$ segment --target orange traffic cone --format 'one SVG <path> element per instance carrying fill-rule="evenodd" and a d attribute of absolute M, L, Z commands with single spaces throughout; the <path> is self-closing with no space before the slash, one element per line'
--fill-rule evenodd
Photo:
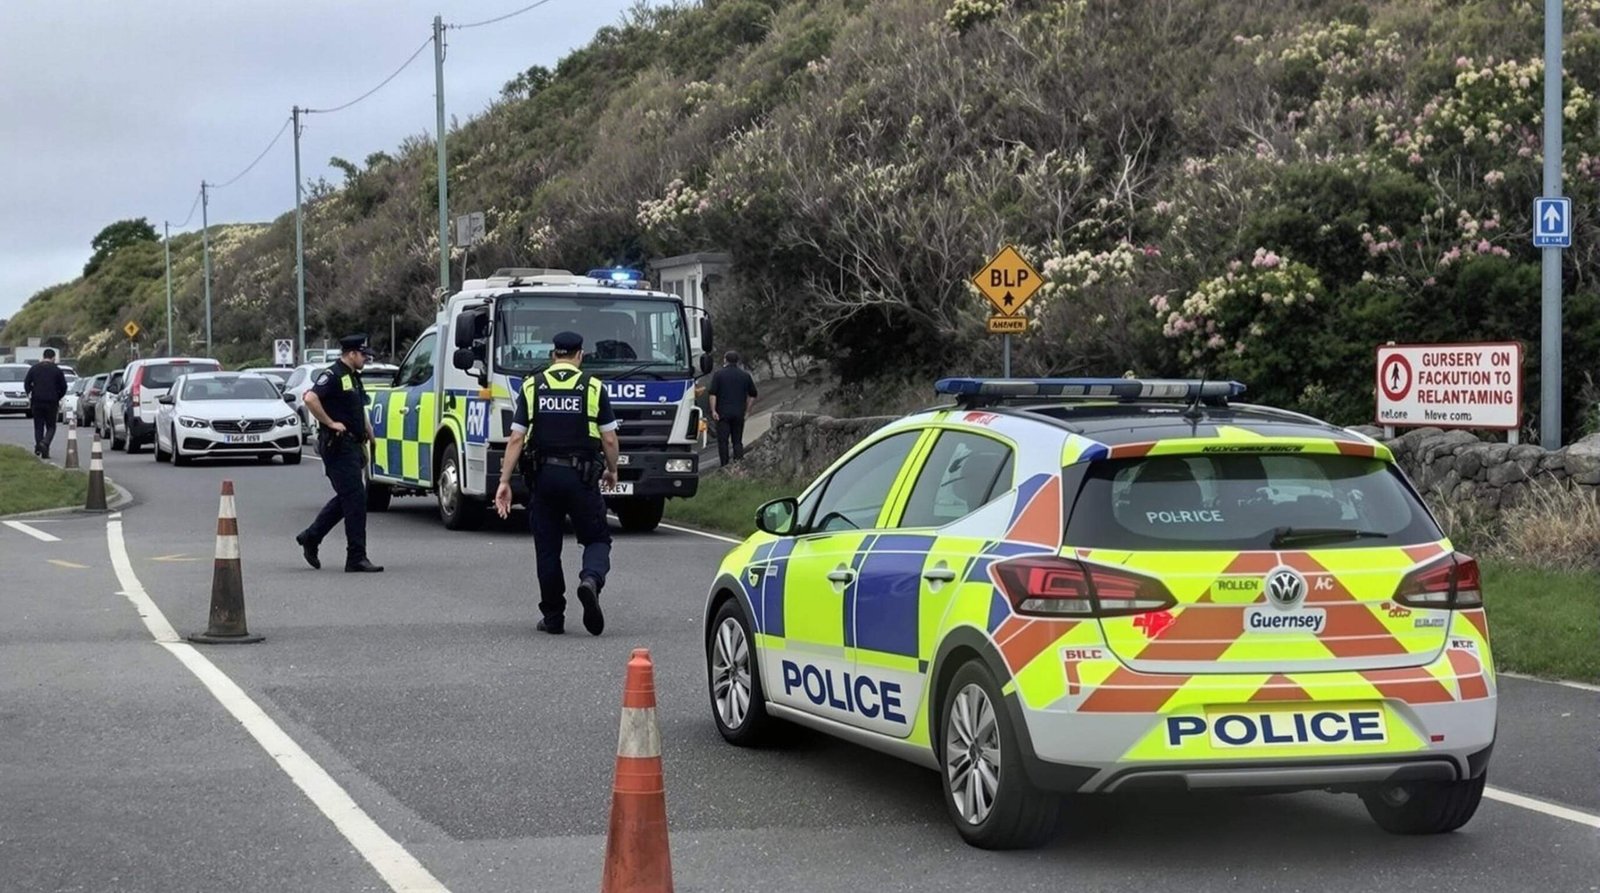
<path fill-rule="evenodd" d="M 188 635 L 187 640 L 201 644 L 235 644 L 260 642 L 264 637 L 248 633 L 242 587 L 242 574 L 233 481 L 223 480 L 217 523 L 216 547 L 208 628 L 205 633 Z"/>
<path fill-rule="evenodd" d="M 610 820 L 601 891 L 607 893 L 670 893 L 673 889 L 660 744 L 653 676 L 653 665 L 648 649 L 635 649 L 628 663 L 623 701 Z"/>
<path fill-rule="evenodd" d="M 108 512 L 103 464 L 102 443 L 97 429 L 92 439 L 89 478 L 84 512 Z"/>

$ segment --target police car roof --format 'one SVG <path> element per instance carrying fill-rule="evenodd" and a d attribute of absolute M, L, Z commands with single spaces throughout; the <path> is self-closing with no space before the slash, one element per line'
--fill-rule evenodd
<path fill-rule="evenodd" d="M 983 407 L 975 411 L 1040 422 L 1109 446 L 1159 441 L 1218 437 L 1222 427 L 1240 428 L 1263 436 L 1309 440 L 1350 440 L 1356 435 L 1335 425 L 1290 411 L 1248 404 L 1202 407 L 1202 414 L 1192 419 L 1185 416 L 1186 406 L 1180 403 L 1164 402 L 1042 402 Z"/>

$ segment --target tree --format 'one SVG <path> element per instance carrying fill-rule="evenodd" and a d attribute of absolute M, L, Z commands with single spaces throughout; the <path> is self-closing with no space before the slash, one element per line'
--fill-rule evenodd
<path fill-rule="evenodd" d="M 541 65 L 535 65 L 505 84 L 502 90 L 502 97 L 507 100 L 528 99 L 533 97 L 548 86 L 553 78 L 552 71 Z"/>
<path fill-rule="evenodd" d="M 84 268 L 83 273 L 86 277 L 91 275 L 113 254 L 122 248 L 135 243 L 158 241 L 157 233 L 146 218 L 142 218 L 120 220 L 102 229 L 90 242 L 95 252 Z"/>

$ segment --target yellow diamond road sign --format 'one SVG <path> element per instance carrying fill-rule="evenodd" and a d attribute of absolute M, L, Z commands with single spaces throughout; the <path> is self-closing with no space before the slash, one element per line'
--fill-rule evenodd
<path fill-rule="evenodd" d="M 130 340 L 135 338 L 141 330 L 137 323 L 130 321 L 122 328 L 126 335 Z"/>
<path fill-rule="evenodd" d="M 1018 315 L 1043 283 L 1040 275 L 1017 250 L 1014 246 L 1007 245 L 971 280 L 1002 315 Z"/>

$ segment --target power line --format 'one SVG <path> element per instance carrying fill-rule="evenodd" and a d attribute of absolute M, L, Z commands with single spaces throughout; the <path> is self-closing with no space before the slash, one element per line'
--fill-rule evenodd
<path fill-rule="evenodd" d="M 267 146 L 254 161 L 236 176 L 226 182 L 219 184 L 210 184 L 211 188 L 216 189 L 225 188 L 232 185 L 241 179 L 257 166 L 271 150 L 289 127 L 290 122 L 287 118 L 283 125 Z"/>
<path fill-rule="evenodd" d="M 347 109 L 368 98 L 386 86 L 415 61 L 420 55 L 433 41 L 430 35 L 402 65 L 375 87 L 353 100 L 342 105 L 324 109 L 315 109 L 309 108 L 301 110 L 307 114 L 325 114 L 338 112 Z"/>
<path fill-rule="evenodd" d="M 497 23 L 517 16 L 544 5 L 552 0 L 536 0 L 538 1 L 515 11 L 490 19 L 474 23 L 458 25 L 450 24 L 448 28 L 459 30 L 470 29 Z"/>
<path fill-rule="evenodd" d="M 194 200 L 188 213 L 183 222 L 176 225 L 181 231 L 191 221 L 195 211 L 199 206 L 201 199 L 201 193 L 197 191 Z"/>

